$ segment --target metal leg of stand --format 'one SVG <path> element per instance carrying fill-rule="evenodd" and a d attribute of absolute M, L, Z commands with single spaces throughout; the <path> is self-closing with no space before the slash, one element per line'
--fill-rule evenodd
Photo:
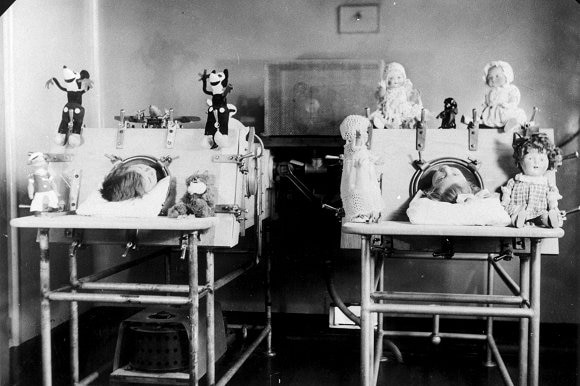
<path fill-rule="evenodd" d="M 489 316 L 487 318 L 486 333 L 488 337 L 486 348 L 486 361 L 484 365 L 487 367 L 491 367 L 495 366 L 493 359 L 492 351 L 490 345 L 490 337 L 493 338 L 493 317 Z M 494 270 L 490 260 L 492 256 L 488 256 L 488 259 L 486 263 L 487 270 L 486 291 L 486 295 L 493 295 L 494 289 Z M 488 303 L 488 307 L 492 307 L 492 305 Z"/>
<path fill-rule="evenodd" d="M 198 232 L 190 232 L 188 237 L 189 273 L 189 299 L 190 303 L 189 322 L 189 336 L 190 340 L 189 345 L 190 363 L 189 376 L 191 386 L 198 386 L 197 377 L 198 355 L 197 351 L 199 339 L 198 334 L 199 315 L 198 268 L 198 251 L 197 244 Z"/>
<path fill-rule="evenodd" d="M 361 251 L 361 355 L 361 385 L 366 386 L 370 386 L 372 381 L 372 362 L 371 358 L 373 354 L 372 349 L 373 330 L 372 325 L 370 308 L 370 302 L 371 284 L 374 280 L 371 270 L 372 266 L 370 252 L 370 236 L 364 235 L 360 237 L 362 242 Z"/>
<path fill-rule="evenodd" d="M 541 240 L 537 239 L 531 239 L 531 279 L 531 297 L 530 302 L 533 313 L 530 324 L 529 336 L 530 342 L 529 382 L 530 386 L 537 386 L 539 383 L 539 353 L 540 331 L 540 310 L 541 256 Z"/>
<path fill-rule="evenodd" d="M 214 301 L 214 252 L 211 250 L 207 250 L 206 255 L 206 283 L 208 290 L 206 300 L 207 334 L 207 385 L 211 386 L 215 385 L 215 324 Z"/>
<path fill-rule="evenodd" d="M 520 318 L 520 335 L 519 358 L 519 385 L 526 385 L 528 378 L 528 357 L 529 353 L 528 349 L 529 342 L 528 338 L 529 330 L 529 320 L 526 318 Z M 530 289 L 530 271 L 529 256 L 520 256 L 520 294 L 524 300 L 529 301 Z M 522 305 L 522 307 L 526 307 L 526 305 Z"/>
<path fill-rule="evenodd" d="M 40 251 L 40 283 L 42 299 L 41 302 L 41 328 L 42 350 L 42 360 L 43 382 L 44 386 L 52 386 L 51 341 L 50 302 L 47 295 L 50 290 L 50 275 L 49 248 L 48 229 L 39 229 L 38 236 Z"/>
<path fill-rule="evenodd" d="M 72 382 L 75 386 L 79 381 L 79 334 L 78 302 L 72 300 L 70 303 L 70 366 Z M 77 261 L 78 241 L 74 241 L 69 248 L 69 281 L 72 287 L 73 285 L 72 293 L 77 292 L 74 289 L 77 284 Z"/>
<path fill-rule="evenodd" d="M 271 287 L 271 260 L 269 251 L 264 255 L 265 261 L 265 300 L 266 322 L 266 326 L 270 328 L 267 337 L 267 354 L 269 357 L 273 357 L 277 354 L 272 350 L 272 332 L 271 327 L 272 323 L 272 310 Z"/>

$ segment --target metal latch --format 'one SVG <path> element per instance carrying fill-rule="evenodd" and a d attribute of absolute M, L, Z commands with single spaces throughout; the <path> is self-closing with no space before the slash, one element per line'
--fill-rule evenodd
<path fill-rule="evenodd" d="M 236 204 L 232 205 L 226 204 L 216 204 L 214 208 L 214 212 L 216 213 L 220 213 L 233 214 L 236 218 L 237 221 L 244 221 L 246 217 L 242 217 L 244 213 L 248 213 L 247 209 L 242 208 L 240 207 Z"/>
<path fill-rule="evenodd" d="M 473 108 L 472 113 L 472 121 L 468 125 L 468 146 L 470 151 L 476 151 L 478 147 L 478 139 L 479 125 L 479 121 L 477 117 L 477 110 Z"/>
<path fill-rule="evenodd" d="M 116 148 L 119 149 L 123 149 L 124 147 L 124 141 L 125 131 L 128 127 L 128 122 L 125 121 L 125 110 L 121 108 L 120 113 L 119 120 L 120 122 L 118 126 L 116 140 Z"/>

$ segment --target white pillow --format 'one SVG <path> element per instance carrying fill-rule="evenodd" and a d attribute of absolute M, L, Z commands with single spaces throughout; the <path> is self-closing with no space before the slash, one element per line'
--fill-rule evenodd
<path fill-rule="evenodd" d="M 158 216 L 167 197 L 170 185 L 171 176 L 167 176 L 162 179 L 147 193 L 141 197 L 123 201 L 113 202 L 109 202 L 102 197 L 100 191 L 98 190 L 90 194 L 88 198 L 80 205 L 76 212 L 79 215 L 107 217 L 130 217 L 139 218 L 156 217 Z"/>
<path fill-rule="evenodd" d="M 423 196 L 423 192 L 419 191 L 410 203 L 406 212 L 410 222 L 414 224 L 433 225 L 475 225 L 506 226 L 510 225 L 511 221 L 509 216 L 501 204 L 497 194 L 491 197 L 474 199 L 461 203 L 449 203 L 432 200 Z"/>

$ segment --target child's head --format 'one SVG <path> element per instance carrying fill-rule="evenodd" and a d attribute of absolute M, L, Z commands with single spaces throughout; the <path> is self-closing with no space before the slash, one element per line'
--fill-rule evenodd
<path fill-rule="evenodd" d="M 514 138 L 514 158 L 518 167 L 524 175 L 535 176 L 543 176 L 547 170 L 551 170 L 555 167 L 556 158 L 559 154 L 559 150 L 549 139 L 545 134 L 536 134 L 526 138 Z"/>
<path fill-rule="evenodd" d="M 464 174 L 459 169 L 445 165 L 438 168 L 433 174 L 431 188 L 425 192 L 426 196 L 431 199 L 444 202 L 455 203 L 459 194 L 475 194 L 479 189 L 467 180 Z"/>
<path fill-rule="evenodd" d="M 109 201 L 122 201 L 134 198 L 141 197 L 152 189 L 157 183 L 157 174 L 154 168 L 143 164 L 136 164 L 128 166 L 122 164 L 115 167 L 105 178 L 100 191 L 103 198 Z"/>
<path fill-rule="evenodd" d="M 500 61 L 494 61 L 487 64 L 484 69 L 484 77 L 486 84 L 490 87 L 500 87 L 506 84 L 510 84 L 514 80 L 513 70 L 511 66 L 506 62 Z"/>
<path fill-rule="evenodd" d="M 404 85 L 406 80 L 406 73 L 404 68 L 401 64 L 394 62 L 390 62 L 386 67 L 384 72 L 385 76 L 385 80 L 387 88 L 392 88 L 399 87 Z"/>

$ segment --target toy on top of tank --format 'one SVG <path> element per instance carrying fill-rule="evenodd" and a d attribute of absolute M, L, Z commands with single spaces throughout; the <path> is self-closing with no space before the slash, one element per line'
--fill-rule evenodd
<path fill-rule="evenodd" d="M 67 102 L 62 111 L 62 116 L 57 135 L 55 137 L 56 145 L 63 146 L 67 144 L 72 147 L 76 147 L 82 145 L 82 127 L 84 118 L 85 110 L 82 104 L 82 95 L 91 89 L 94 83 L 90 78 L 88 71 L 83 70 L 78 73 L 64 65 L 63 68 L 63 75 L 64 85 L 61 85 L 57 79 L 53 77 L 45 83 L 47 90 L 53 83 L 61 90 L 67 92 Z"/>
<path fill-rule="evenodd" d="M 416 122 L 421 119 L 421 111 L 423 107 L 419 90 L 414 88 L 412 83 L 406 76 L 405 68 L 401 64 L 394 62 L 390 62 L 386 67 L 384 71 L 384 77 L 379 83 L 378 89 L 375 94 L 378 100 L 378 109 L 372 113 L 370 118 L 376 128 L 406 128 L 410 129 L 414 128 Z"/>
<path fill-rule="evenodd" d="M 202 146 L 211 149 L 228 146 L 228 130 L 229 118 L 237 112 L 236 106 L 227 103 L 227 96 L 232 89 L 232 85 L 228 83 L 229 75 L 227 68 L 222 72 L 217 72 L 214 70 L 209 73 L 204 69 L 203 74 L 199 74 L 203 85 L 202 89 L 205 94 L 213 96 L 207 100 L 208 108 L 207 112 L 208 116 L 206 122 Z M 211 90 L 207 90 L 208 80 Z"/>
<path fill-rule="evenodd" d="M 57 212 L 61 207 L 59 200 L 56 182 L 49 172 L 47 159 L 44 153 L 40 152 L 33 152 L 28 159 L 28 164 L 33 168 L 33 172 L 28 175 L 28 184 L 27 189 L 29 197 L 32 201 L 30 205 L 30 211 L 35 213 L 36 216 L 46 212 Z"/>
<path fill-rule="evenodd" d="M 498 128 L 504 128 L 504 131 L 509 132 L 519 127 L 525 123 L 527 119 L 524 110 L 519 107 L 521 96 L 518 87 L 512 84 L 514 77 L 514 73 L 511 65 L 503 61 L 492 61 L 485 66 L 484 71 L 484 79 L 486 83 L 486 93 L 481 116 L 481 123 L 487 127 Z"/>
<path fill-rule="evenodd" d="M 455 118 L 458 113 L 458 108 L 457 103 L 454 98 L 449 97 L 444 100 L 444 110 L 439 113 L 436 117 L 436 119 L 442 119 L 440 127 L 442 129 L 452 129 L 456 128 Z"/>

